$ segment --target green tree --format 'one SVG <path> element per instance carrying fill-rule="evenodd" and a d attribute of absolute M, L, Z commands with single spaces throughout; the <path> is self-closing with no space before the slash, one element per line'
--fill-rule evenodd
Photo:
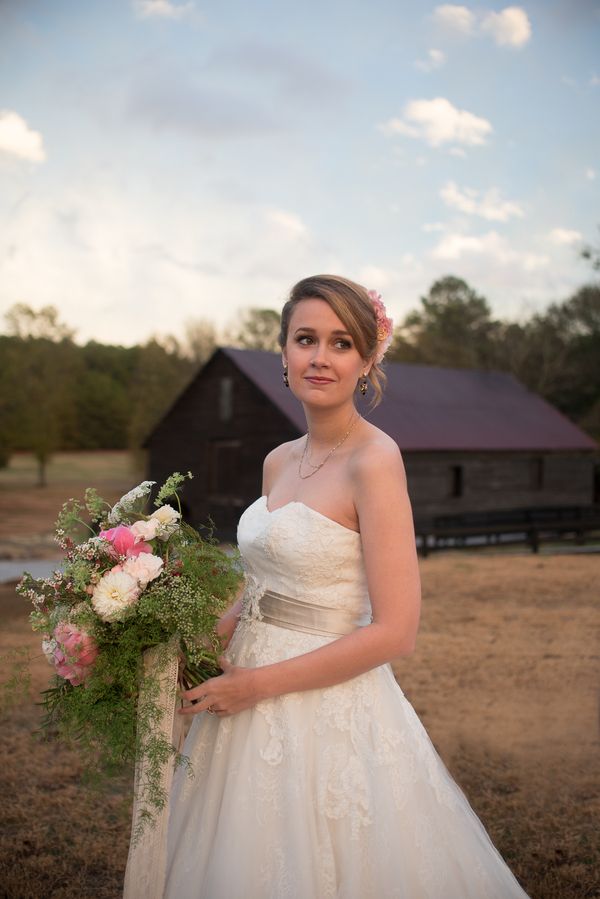
<path fill-rule="evenodd" d="M 278 337 L 280 330 L 281 317 L 279 312 L 271 309 L 257 308 L 249 308 L 242 311 L 240 318 L 228 332 L 227 342 L 234 346 L 243 348 L 270 351 L 279 351 Z"/>
<path fill-rule="evenodd" d="M 421 298 L 421 308 L 408 314 L 396 334 L 390 358 L 443 366 L 468 367 L 491 367 L 495 360 L 495 337 L 500 324 L 492 319 L 490 308 L 485 298 L 480 296 L 463 280 L 454 276 L 446 276 L 433 283 L 427 296 Z"/>
<path fill-rule="evenodd" d="M 153 338 L 144 345 L 136 348 L 136 361 L 130 393 L 129 445 L 134 449 L 139 449 L 145 439 L 189 380 L 195 369 L 193 362 L 182 354 L 176 341 L 170 340 L 165 347 L 157 338 Z"/>
<path fill-rule="evenodd" d="M 75 414 L 73 387 L 79 367 L 78 352 L 72 340 L 73 331 L 59 321 L 57 310 L 49 305 L 37 311 L 24 304 L 16 304 L 5 315 L 8 332 L 12 335 L 11 372 L 12 388 L 7 398 L 11 411 L 11 434 L 14 447 L 32 451 L 38 463 L 38 486 L 46 486 L 46 468 L 51 455 L 60 447 L 65 429 L 72 427 Z"/>
<path fill-rule="evenodd" d="M 201 318 L 196 319 L 190 319 L 186 321 L 183 348 L 184 355 L 191 359 L 196 368 L 202 366 L 210 357 L 218 345 L 218 338 L 216 329 L 212 322 Z"/>

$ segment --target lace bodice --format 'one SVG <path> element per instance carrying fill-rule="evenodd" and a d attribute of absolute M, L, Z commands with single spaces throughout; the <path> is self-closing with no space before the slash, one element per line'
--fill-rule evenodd
<path fill-rule="evenodd" d="M 247 581 L 246 606 L 252 605 L 258 595 L 268 589 L 296 599 L 362 614 L 369 613 L 371 609 L 362 553 L 360 534 L 334 521 L 301 502 L 291 502 L 271 512 L 268 508 L 265 496 L 261 496 L 241 516 L 238 527 L 238 543 L 242 554 Z"/>

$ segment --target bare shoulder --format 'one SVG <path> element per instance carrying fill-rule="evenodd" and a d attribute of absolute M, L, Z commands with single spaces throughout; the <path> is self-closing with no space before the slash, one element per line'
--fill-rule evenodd
<path fill-rule="evenodd" d="M 263 467 L 263 492 L 268 493 L 271 485 L 281 470 L 296 451 L 301 439 L 299 439 L 286 442 L 276 447 L 268 453 L 264 460 Z"/>
<path fill-rule="evenodd" d="M 365 481 L 370 482 L 374 480 L 396 480 L 399 476 L 405 480 L 404 466 L 400 450 L 396 442 L 387 434 L 371 424 L 361 443 L 357 446 L 352 460 L 353 470 L 353 476 L 358 486 L 364 485 Z"/>

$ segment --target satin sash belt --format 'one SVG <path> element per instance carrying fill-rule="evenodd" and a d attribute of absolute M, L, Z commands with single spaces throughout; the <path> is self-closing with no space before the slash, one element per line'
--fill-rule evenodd
<path fill-rule="evenodd" d="M 273 591 L 265 591 L 258 601 L 262 620 L 269 624 L 297 631 L 325 636 L 340 636 L 348 634 L 360 627 L 370 623 L 371 617 L 369 613 L 357 613 L 341 609 L 332 608 L 288 597 Z"/>

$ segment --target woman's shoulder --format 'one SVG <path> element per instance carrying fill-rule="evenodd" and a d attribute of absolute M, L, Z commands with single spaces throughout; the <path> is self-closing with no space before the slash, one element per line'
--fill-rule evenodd
<path fill-rule="evenodd" d="M 264 459 L 263 468 L 264 477 L 271 477 L 288 461 L 290 457 L 296 453 L 299 445 L 303 438 L 298 438 L 294 440 L 285 442 L 279 445 L 270 451 Z"/>
<path fill-rule="evenodd" d="M 395 440 L 383 431 L 370 423 L 366 421 L 367 427 L 363 432 L 362 438 L 356 445 L 351 462 L 353 479 L 357 479 L 359 482 L 365 479 L 371 480 L 375 475 L 380 479 L 394 479 L 398 477 L 404 477 L 404 466 L 400 450 Z"/>
<path fill-rule="evenodd" d="M 365 422 L 366 427 L 363 432 L 362 439 L 357 443 L 354 456 L 355 462 L 360 465 L 370 463 L 377 460 L 388 461 L 395 460 L 401 463 L 401 455 L 399 447 L 395 440 L 379 428 L 369 422 Z"/>

